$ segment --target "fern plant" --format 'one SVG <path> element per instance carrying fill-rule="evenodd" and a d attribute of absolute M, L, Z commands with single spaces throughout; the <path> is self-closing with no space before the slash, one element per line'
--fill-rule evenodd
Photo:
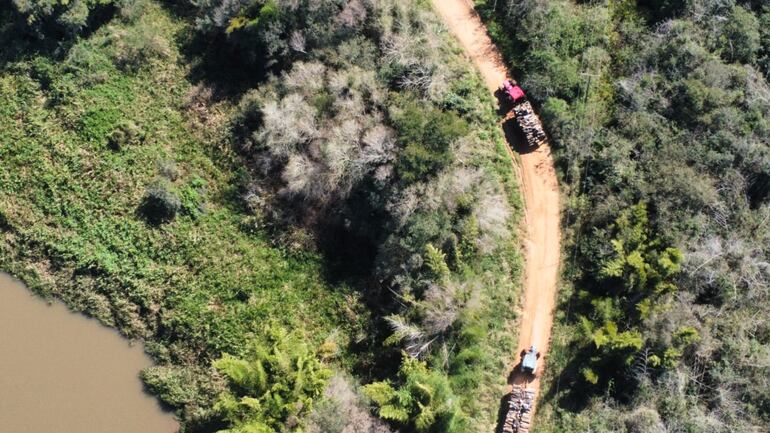
<path fill-rule="evenodd" d="M 378 407 L 378 413 L 380 417 L 420 433 L 449 433 L 462 431 L 463 418 L 458 406 L 458 399 L 454 396 L 447 377 L 440 372 L 428 369 L 427 364 L 405 354 L 398 376 L 398 385 L 394 386 L 392 382 L 387 380 L 373 383 L 364 387 L 364 392 Z"/>
<path fill-rule="evenodd" d="M 319 399 L 331 372 L 319 360 L 315 351 L 296 333 L 289 333 L 284 328 L 268 327 L 264 336 L 253 343 L 243 358 L 225 354 L 213 363 L 214 367 L 228 379 L 229 389 L 220 396 L 216 409 L 232 427 L 220 433 L 262 433 L 286 430 L 286 421 L 291 417 L 296 417 L 311 409 L 315 400 Z"/>

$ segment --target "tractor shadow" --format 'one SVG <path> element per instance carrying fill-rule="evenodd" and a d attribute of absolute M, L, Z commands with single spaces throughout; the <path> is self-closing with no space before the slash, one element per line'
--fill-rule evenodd
<path fill-rule="evenodd" d="M 498 106 L 496 110 L 496 114 L 501 117 L 505 117 L 507 113 L 511 111 L 513 107 L 513 105 L 503 89 L 499 88 L 493 93 L 498 103 Z"/>
<path fill-rule="evenodd" d="M 513 151 L 519 154 L 528 154 L 536 151 L 539 147 L 529 145 L 523 132 L 513 117 L 503 121 L 502 126 L 506 141 Z"/>
<path fill-rule="evenodd" d="M 511 150 L 519 154 L 527 154 L 537 150 L 537 146 L 530 146 L 527 141 L 524 133 L 518 125 L 514 117 L 509 115 L 513 107 L 513 105 L 502 90 L 498 89 L 494 94 L 498 102 L 498 107 L 496 111 L 497 115 L 502 119 L 501 124 L 505 138 Z"/>
<path fill-rule="evenodd" d="M 522 350 L 518 355 L 518 361 L 509 374 L 507 380 L 508 385 L 519 385 L 527 387 L 533 382 L 536 376 L 522 370 L 522 365 L 526 351 Z M 542 358 L 538 356 L 538 363 L 543 362 Z"/>

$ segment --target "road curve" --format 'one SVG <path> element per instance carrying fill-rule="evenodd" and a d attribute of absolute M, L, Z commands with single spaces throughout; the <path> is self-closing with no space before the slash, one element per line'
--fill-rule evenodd
<path fill-rule="evenodd" d="M 549 146 L 544 145 L 533 151 L 520 153 L 517 158 L 511 149 L 520 149 L 520 143 L 509 142 L 509 151 L 520 178 L 525 207 L 524 229 L 525 261 L 525 284 L 518 348 L 512 355 L 512 366 L 519 364 L 521 351 L 534 344 L 543 355 L 548 354 L 556 295 L 560 255 L 560 198 L 557 179 Z M 494 93 L 506 78 L 510 76 L 500 53 L 490 39 L 485 27 L 476 13 L 470 0 L 432 0 L 433 6 L 479 70 L 489 90 Z M 516 373 L 511 375 L 511 383 L 523 383 L 527 379 Z M 539 378 L 535 378 L 529 385 L 539 391 Z M 541 355 L 540 376 L 546 358 Z"/>

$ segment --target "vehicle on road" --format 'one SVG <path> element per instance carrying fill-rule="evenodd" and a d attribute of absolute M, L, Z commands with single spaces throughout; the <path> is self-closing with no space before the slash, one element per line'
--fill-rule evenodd
<path fill-rule="evenodd" d="M 535 349 L 537 348 L 533 345 L 527 350 L 522 350 L 522 360 L 520 365 L 523 372 L 534 376 L 537 371 L 537 362 L 541 354 Z"/>
<path fill-rule="evenodd" d="M 521 87 L 514 81 L 510 79 L 506 79 L 501 86 L 500 91 L 504 96 L 507 101 L 513 105 L 512 110 L 507 113 L 506 118 L 513 117 L 521 130 L 525 133 L 528 147 L 538 147 L 546 142 L 546 135 L 541 122 L 527 98 L 525 93 Z"/>
<path fill-rule="evenodd" d="M 507 79 L 503 82 L 502 89 L 504 93 L 511 103 L 515 104 L 527 98 L 522 88 L 509 79 Z"/>

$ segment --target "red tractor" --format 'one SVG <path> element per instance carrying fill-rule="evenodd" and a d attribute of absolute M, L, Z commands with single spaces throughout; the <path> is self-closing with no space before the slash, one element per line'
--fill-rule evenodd
<path fill-rule="evenodd" d="M 509 100 L 513 105 L 527 98 L 522 88 L 509 79 L 506 79 L 503 83 L 502 89 Z"/>

